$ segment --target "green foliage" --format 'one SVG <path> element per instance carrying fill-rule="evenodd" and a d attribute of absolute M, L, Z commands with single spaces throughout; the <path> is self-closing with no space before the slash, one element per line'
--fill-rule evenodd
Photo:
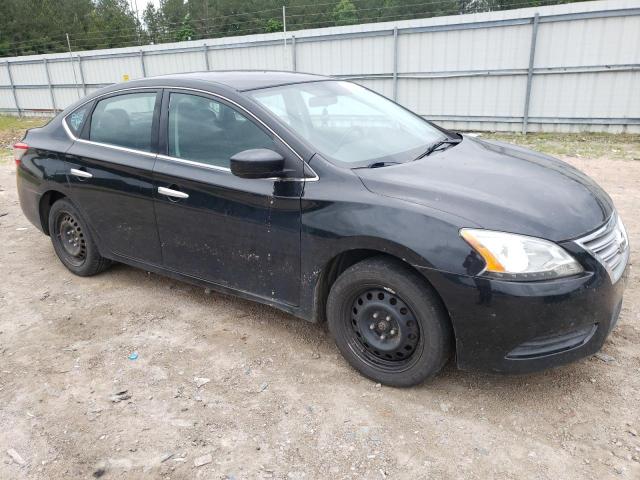
<path fill-rule="evenodd" d="M 343 25 L 354 24 L 358 22 L 357 10 L 354 4 L 349 0 L 341 0 L 336 6 L 333 11 L 333 15 L 336 25 Z"/>
<path fill-rule="evenodd" d="M 0 0 L 0 56 L 12 56 L 67 51 L 67 43 L 65 33 L 69 34 L 73 51 L 181 41 L 269 32 L 283 31 L 282 6 L 286 6 L 288 31 L 310 28 L 408 19 L 564 3 L 571 0 L 325 0 L 314 3 L 310 0 L 160 0 L 159 7 L 149 2 L 141 13 L 139 22 L 130 0 Z M 138 0 L 138 4 L 143 4 L 145 0 Z"/>
<path fill-rule="evenodd" d="M 192 24 L 190 15 L 187 13 L 185 16 L 180 29 L 176 35 L 176 40 L 181 41 L 185 41 L 192 40 L 195 36 L 195 31 Z"/>
<path fill-rule="evenodd" d="M 86 49 L 107 48 L 128 45 L 138 41 L 139 30 L 135 14 L 130 8 L 127 0 L 0 0 L 0 55 L 11 56 L 63 51 L 67 50 L 66 32 L 70 37 L 74 50 Z"/>
<path fill-rule="evenodd" d="M 86 37 L 78 39 L 78 48 L 82 49 L 87 48 L 114 48 L 138 40 L 140 34 L 134 12 L 130 10 L 127 0 L 97 0 L 94 5 L 94 9 L 89 16 L 90 21 L 87 30 Z M 109 32 L 108 36 L 105 32 Z"/>
<path fill-rule="evenodd" d="M 142 17 L 143 22 L 146 26 L 146 32 L 147 40 L 151 43 L 158 43 L 161 41 L 164 30 L 164 23 L 161 10 L 155 8 L 154 4 L 148 3 L 144 11 Z"/>
<path fill-rule="evenodd" d="M 283 30 L 283 23 L 280 19 L 271 18 L 267 20 L 264 31 L 267 33 L 278 32 L 284 31 Z"/>

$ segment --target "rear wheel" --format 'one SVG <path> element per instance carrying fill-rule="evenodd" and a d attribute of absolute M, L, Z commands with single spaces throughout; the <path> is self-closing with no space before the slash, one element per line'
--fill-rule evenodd
<path fill-rule="evenodd" d="M 450 356 L 452 336 L 448 318 L 435 292 L 421 277 L 398 261 L 381 256 L 358 263 L 346 270 L 336 281 L 331 289 L 327 304 L 328 325 L 338 347 L 349 363 L 364 375 L 378 382 L 393 386 L 406 387 L 417 384 L 439 372 Z"/>
<path fill-rule="evenodd" d="M 110 261 L 101 256 L 86 224 L 73 204 L 68 199 L 60 199 L 53 204 L 50 210 L 48 219 L 50 236 L 55 251 L 62 263 L 73 273 L 80 276 L 90 276 L 99 273 L 110 265 Z"/>

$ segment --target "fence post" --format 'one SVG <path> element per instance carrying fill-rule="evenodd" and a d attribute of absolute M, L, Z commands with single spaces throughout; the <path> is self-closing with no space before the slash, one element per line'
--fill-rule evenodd
<path fill-rule="evenodd" d="M 393 100 L 397 102 L 398 90 L 398 31 L 397 27 L 394 27 L 393 34 Z"/>
<path fill-rule="evenodd" d="M 78 54 L 77 58 L 78 62 L 80 80 L 82 85 L 83 91 L 83 95 L 85 95 L 86 97 L 87 91 L 86 84 L 84 76 L 81 58 Z"/>
<path fill-rule="evenodd" d="M 50 73 L 48 67 L 48 63 L 46 58 L 44 58 L 43 61 L 46 77 L 50 95 L 53 113 L 55 114 L 57 110 L 56 105 L 53 89 L 53 86 L 51 82 Z"/>
<path fill-rule="evenodd" d="M 8 77 L 9 79 L 15 105 L 19 117 L 22 117 L 22 112 L 20 108 L 18 103 L 15 85 L 12 76 L 9 61 L 4 62 L 6 65 Z"/>
<path fill-rule="evenodd" d="M 537 12 L 533 18 L 532 32 L 531 41 L 529 61 L 528 69 L 523 118 L 522 133 L 526 135 L 528 127 L 530 102 L 533 74 L 537 36 L 539 21 L 539 15 Z"/>
<path fill-rule="evenodd" d="M 295 35 L 292 35 L 291 39 L 292 53 L 292 71 L 296 72 L 297 70 L 296 46 L 296 39 Z"/>
<path fill-rule="evenodd" d="M 205 64 L 206 71 L 210 71 L 210 68 L 208 54 L 208 46 L 205 44 L 203 47 L 203 52 L 204 56 Z"/>
<path fill-rule="evenodd" d="M 141 48 L 139 55 L 140 55 L 140 59 L 142 74 L 143 77 L 146 77 L 146 69 L 144 59 L 144 52 Z"/>

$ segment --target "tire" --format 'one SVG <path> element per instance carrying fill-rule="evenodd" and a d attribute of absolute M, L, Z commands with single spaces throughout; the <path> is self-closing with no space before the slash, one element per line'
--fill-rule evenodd
<path fill-rule="evenodd" d="M 421 277 L 398 261 L 385 257 L 374 257 L 353 265 L 341 274 L 331 288 L 327 302 L 328 327 L 333 336 L 338 348 L 349 363 L 364 376 L 382 384 L 397 387 L 409 387 L 420 383 L 437 374 L 451 357 L 453 337 L 448 317 L 439 298 L 431 286 Z"/>
<path fill-rule="evenodd" d="M 100 255 L 87 224 L 82 218 L 79 212 L 68 199 L 64 198 L 55 202 L 50 209 L 48 221 L 49 232 L 54 249 L 61 262 L 73 273 L 79 276 L 90 276 L 98 274 L 110 266 L 111 262 Z"/>

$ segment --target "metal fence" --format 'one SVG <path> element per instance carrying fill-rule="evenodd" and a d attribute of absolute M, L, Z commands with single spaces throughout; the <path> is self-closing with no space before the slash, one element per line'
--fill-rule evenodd
<path fill-rule="evenodd" d="M 640 0 L 609 0 L 466 15 L 296 31 L 291 34 L 273 33 L 127 48 L 0 59 L 0 112 L 24 115 L 50 115 L 100 87 L 129 79 L 179 72 L 234 69 L 281 69 L 323 74 L 352 79 L 393 99 L 422 115 L 447 127 L 468 130 L 640 132 Z"/>

